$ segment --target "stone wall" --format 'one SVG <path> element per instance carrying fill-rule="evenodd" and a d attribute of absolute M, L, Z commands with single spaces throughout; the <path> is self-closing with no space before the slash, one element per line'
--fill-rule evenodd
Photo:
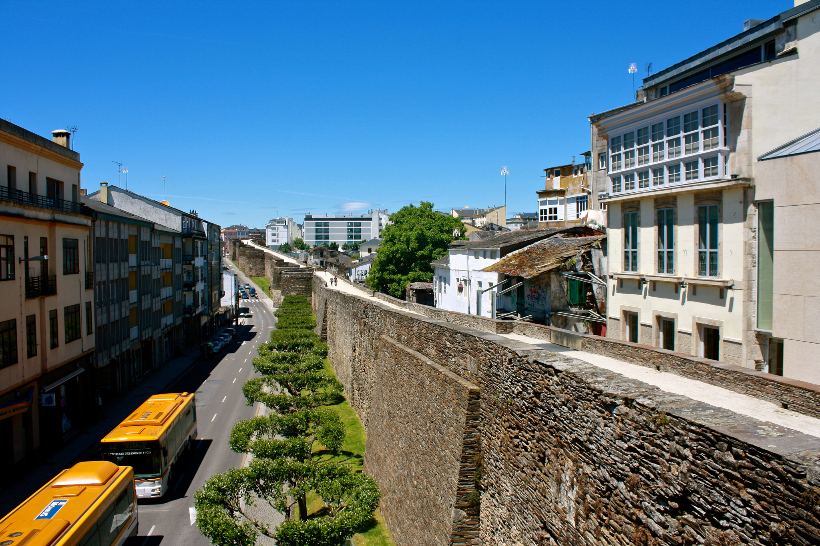
<path fill-rule="evenodd" d="M 265 276 L 265 260 L 266 254 L 264 251 L 239 243 L 234 245 L 232 254 L 236 254 L 233 260 L 241 270 L 249 276 Z"/>
<path fill-rule="evenodd" d="M 325 287 L 315 281 L 313 299 L 320 329 L 330 345 L 330 361 L 367 430 L 366 466 L 383 490 L 382 510 L 397 544 L 569 544 L 578 545 L 643 544 L 811 544 L 820 531 L 817 511 L 819 440 L 654 388 L 559 353 L 532 350 L 531 346 L 465 325 L 409 314 Z M 583 345 L 597 338 L 575 334 L 569 341 Z M 620 343 L 626 353 L 635 345 Z M 546 330 L 551 335 L 573 334 Z"/>
<path fill-rule="evenodd" d="M 309 296 L 312 294 L 313 274 L 313 270 L 309 268 L 296 269 L 298 270 L 288 269 L 282 270 L 280 275 L 279 288 L 283 296 L 292 295 L 302 295 Z"/>

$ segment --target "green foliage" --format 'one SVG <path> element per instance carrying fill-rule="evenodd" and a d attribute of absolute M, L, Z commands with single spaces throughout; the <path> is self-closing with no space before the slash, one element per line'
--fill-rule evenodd
<path fill-rule="evenodd" d="M 305 242 L 302 238 L 295 238 L 293 242 L 293 247 L 299 250 L 309 250 L 310 248 L 311 247 L 307 244 Z"/>
<path fill-rule="evenodd" d="M 293 251 L 293 247 L 288 243 L 287 242 L 282 244 L 278 247 L 278 251 L 284 253 L 289 253 Z"/>
<path fill-rule="evenodd" d="M 433 274 L 431 262 L 445 255 L 450 244 L 454 238 L 454 232 L 464 233 L 464 225 L 456 218 L 434 211 L 432 202 L 422 202 L 418 207 L 411 205 L 406 206 L 390 216 L 391 223 L 383 230 L 381 244 L 366 280 L 367 285 L 373 289 L 403 299 L 408 283 L 420 281 L 431 282 Z"/>
<path fill-rule="evenodd" d="M 315 325 L 309 298 L 288 296 L 277 313 L 279 328 L 273 331 L 269 342 L 263 344 L 252 364 L 262 376 L 248 381 L 242 389 L 248 403 L 261 402 L 276 412 L 238 422 L 231 431 L 229 445 L 235 451 L 255 455 L 249 467 L 232 470 L 212 477 L 195 496 L 198 528 L 216 545 L 254 544 L 259 533 L 275 539 L 279 545 L 341 545 L 355 533 L 373 526 L 373 514 L 379 503 L 378 488 L 373 480 L 360 472 L 359 457 L 354 457 L 354 464 L 348 464 L 341 450 L 347 445 L 346 424 L 356 420 L 329 406 L 343 402 L 342 388 L 326 363 L 327 347 L 312 330 Z M 276 529 L 271 529 L 244 511 L 260 500 L 286 515 L 287 520 Z M 308 494 L 321 502 L 321 511 L 308 514 L 307 503 Z M 356 445 L 363 449 L 361 425 L 357 421 Z"/>

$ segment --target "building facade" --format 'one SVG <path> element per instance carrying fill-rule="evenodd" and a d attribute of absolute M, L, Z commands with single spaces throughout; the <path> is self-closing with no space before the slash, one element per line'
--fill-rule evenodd
<path fill-rule="evenodd" d="M 83 213 L 80 202 L 80 155 L 69 147 L 70 133 L 56 130 L 51 141 L 4 120 L 0 120 L 0 301 L 5 302 L 0 308 L 0 443 L 6 447 L 0 455 L 0 463 L 11 466 L 22 461 L 33 451 L 58 445 L 88 420 L 94 408 L 92 362 L 94 346 L 93 295 L 93 273 L 91 265 L 90 218 Z"/>
<path fill-rule="evenodd" d="M 296 238 L 301 238 L 301 231 L 295 221 L 292 218 L 282 217 L 271 219 L 266 226 L 265 231 L 265 245 L 269 248 L 276 250 L 280 246 L 284 244 L 292 244 Z"/>
<path fill-rule="evenodd" d="M 493 206 L 486 208 L 474 208 L 466 207 L 459 209 L 451 209 L 450 215 L 461 220 L 467 226 L 471 226 L 475 228 L 483 228 L 489 224 L 493 224 L 497 226 L 506 227 L 506 206 Z"/>
<path fill-rule="evenodd" d="M 538 226 L 542 228 L 551 227 L 566 227 L 583 224 L 589 209 L 591 190 L 590 180 L 588 176 L 590 153 L 586 152 L 583 156 L 585 160 L 582 164 L 568 164 L 544 169 L 545 177 L 545 189 L 537 191 L 538 203 Z"/>
<path fill-rule="evenodd" d="M 776 328 L 772 286 L 779 273 L 784 297 L 796 288 L 790 275 L 800 275 L 799 269 L 789 269 L 783 252 L 783 268 L 757 267 L 770 252 L 760 252 L 760 239 L 771 238 L 775 249 L 780 241 L 806 240 L 806 232 L 788 217 L 803 217 L 809 209 L 782 210 L 784 218 L 773 220 L 774 186 L 808 190 L 817 183 L 806 174 L 792 181 L 757 159 L 766 152 L 820 126 L 820 100 L 814 91 L 820 81 L 820 23 L 817 16 L 820 2 L 806 2 L 767 21 L 753 24 L 736 36 L 645 79 L 636 103 L 591 117 L 593 156 L 596 160 L 596 177 L 604 186 L 600 196 L 608 209 L 609 287 L 608 336 L 815 382 L 820 381 L 819 367 L 806 362 L 814 343 L 790 331 L 796 320 L 809 322 L 805 313 L 797 320 L 794 304 L 807 294 L 793 294 L 798 300 L 783 298 L 782 327 Z M 781 348 L 790 335 L 793 342 Z"/>
<path fill-rule="evenodd" d="M 382 231 L 387 224 L 389 217 L 386 210 L 370 210 L 367 215 L 320 215 L 306 214 L 304 220 L 304 241 L 311 246 L 325 246 L 335 243 L 340 247 L 345 244 L 350 244 L 380 237 Z"/>

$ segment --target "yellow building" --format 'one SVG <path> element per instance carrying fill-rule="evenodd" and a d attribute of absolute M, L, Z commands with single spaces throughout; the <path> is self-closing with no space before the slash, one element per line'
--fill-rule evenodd
<path fill-rule="evenodd" d="M 93 315 L 93 276 L 90 264 L 90 218 L 80 211 L 80 173 L 82 166 L 79 154 L 69 148 L 70 134 L 66 131 L 53 131 L 53 142 L 0 118 L 0 446 L 0 464 L 15 464 L 35 449 L 59 444 L 85 420 L 95 400 L 89 386 L 89 369 L 94 348 Z"/>

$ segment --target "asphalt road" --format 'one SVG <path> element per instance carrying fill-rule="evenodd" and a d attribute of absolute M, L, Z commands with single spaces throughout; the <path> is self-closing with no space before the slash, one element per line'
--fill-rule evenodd
<path fill-rule="evenodd" d="M 211 362 L 200 370 L 195 370 L 180 379 L 174 390 L 196 392 L 196 403 L 199 438 L 191 454 L 180 466 L 165 497 L 157 501 L 139 501 L 139 536 L 129 541 L 129 545 L 206 545 L 210 542 L 200 533 L 195 524 L 194 494 L 211 476 L 242 464 L 244 456 L 230 450 L 228 440 L 233 424 L 239 420 L 253 417 L 260 408 L 246 405 L 241 389 L 245 382 L 254 375 L 252 362 L 259 344 L 269 339 L 269 332 L 275 325 L 269 300 L 240 300 L 240 305 L 246 308 L 233 343 Z M 240 274 L 241 283 L 251 282 Z"/>

